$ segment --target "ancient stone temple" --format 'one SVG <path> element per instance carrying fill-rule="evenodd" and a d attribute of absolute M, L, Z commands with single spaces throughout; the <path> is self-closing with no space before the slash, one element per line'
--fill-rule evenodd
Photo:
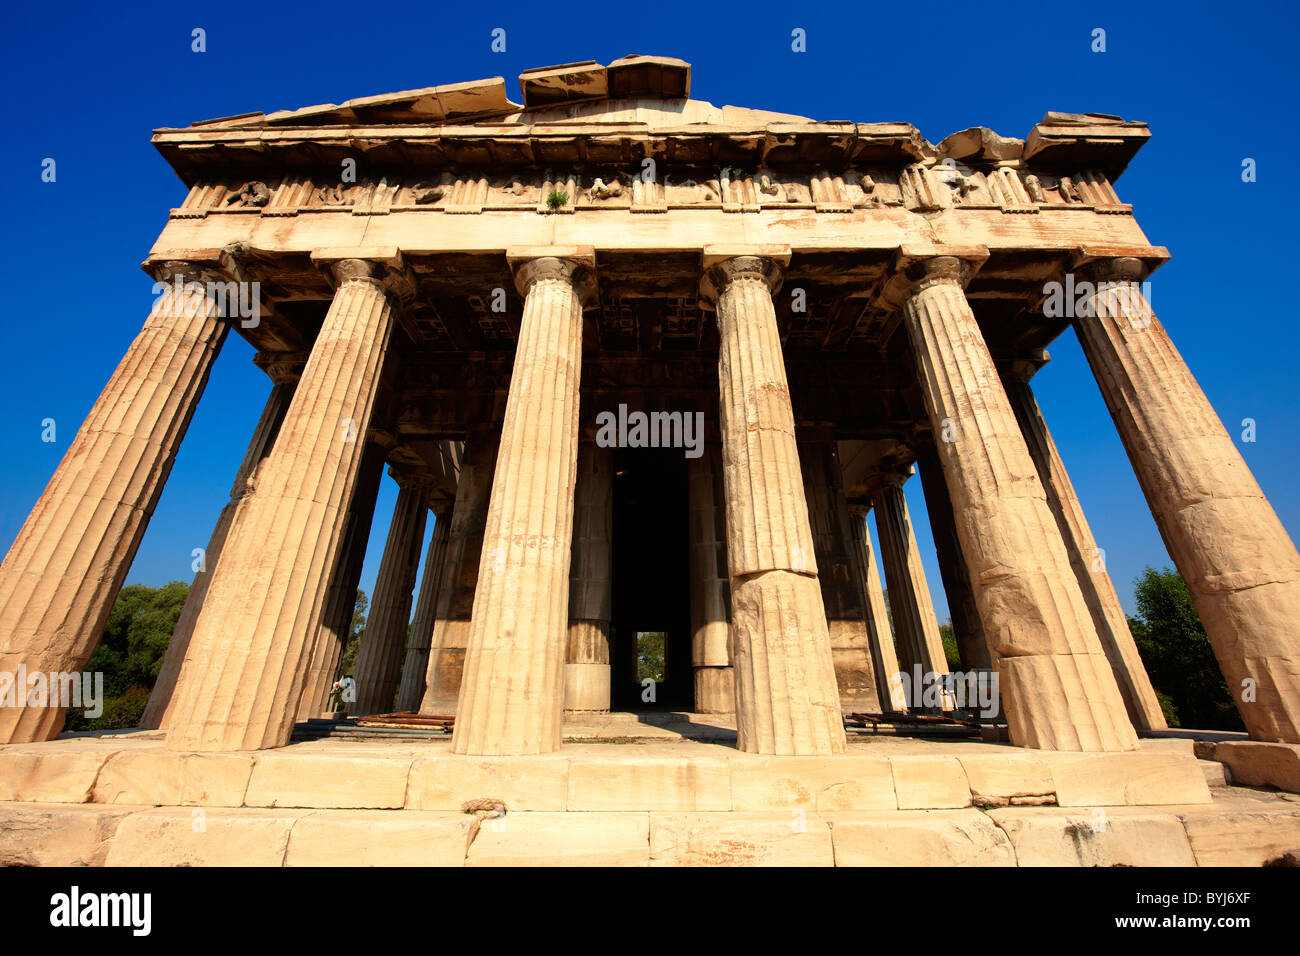
<path fill-rule="evenodd" d="M 188 188 L 143 265 L 159 285 L 156 303 L 0 567 L 0 672 L 77 672 L 88 662 L 226 336 L 251 342 L 270 393 L 210 542 L 143 723 L 164 730 L 169 752 L 253 752 L 285 747 L 296 722 L 335 709 L 332 694 L 368 539 L 387 536 L 348 712 L 454 715 L 453 755 L 542 755 L 560 749 L 565 715 L 636 709 L 646 690 L 636 664 L 642 635 L 662 635 L 664 659 L 653 689 L 659 704 L 694 714 L 733 714 L 741 753 L 834 756 L 847 749 L 843 713 L 926 710 L 896 677 L 949 671 L 903 485 L 920 480 L 964 670 L 996 674 L 1011 744 L 1041 752 L 1127 753 L 1165 725 L 1111 580 L 1031 387 L 1057 335 L 1077 334 L 1172 558 L 1187 582 L 1253 741 L 1300 745 L 1300 557 L 1144 295 L 1143 283 L 1168 255 L 1148 241 L 1115 184 L 1149 135 L 1146 125 L 1109 116 L 1049 113 L 1020 140 L 975 127 L 930 144 L 911 124 L 831 122 L 691 100 L 691 66 L 671 58 L 636 56 L 525 72 L 518 104 L 498 78 L 158 130 L 153 142 Z M 54 739 L 64 712 L 56 702 L 0 709 L 0 743 Z M 370 527 L 385 467 L 401 488 L 389 527 Z"/>

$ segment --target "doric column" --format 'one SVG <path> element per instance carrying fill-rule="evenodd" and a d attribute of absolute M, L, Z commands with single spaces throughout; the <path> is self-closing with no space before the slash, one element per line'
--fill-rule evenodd
<path fill-rule="evenodd" d="M 109 613 L 145 531 L 227 330 L 205 272 L 188 263 L 166 263 L 158 276 L 166 284 L 143 327 L 98 398 L 0 566 L 0 674 L 81 672 L 99 641 Z M 65 709 L 53 705 L 27 706 L 27 684 L 16 690 L 17 707 L 0 707 L 0 744 L 51 739 L 61 731 Z"/>
<path fill-rule="evenodd" d="M 862 578 L 858 571 L 853 537 L 838 459 L 833 441 L 808 441 L 799 443 L 799 452 L 820 584 L 825 607 L 841 707 L 845 712 L 875 712 L 880 708 L 873 666 Z"/>
<path fill-rule="evenodd" d="M 446 561 L 450 507 L 444 507 L 434 511 L 435 523 L 421 579 L 421 585 L 407 643 L 396 705 L 396 712 L 417 711 L 424 696 L 430 651 L 436 619 L 436 608 Z"/>
<path fill-rule="evenodd" d="M 907 270 L 904 321 L 917 363 L 918 380 L 933 433 L 951 430 L 956 440 L 936 443 L 991 656 L 997 670 L 1012 741 L 1022 746 L 1071 751 L 1119 751 L 1136 749 L 1138 743 L 1093 626 L 1036 471 L 963 288 L 969 269 L 958 257 L 920 255 Z"/>
<path fill-rule="evenodd" d="M 1048 503 L 1065 544 L 1069 560 L 1133 725 L 1140 730 L 1164 730 L 1167 724 L 1128 625 L 1127 619 L 1074 489 L 1028 382 L 1013 370 L 1007 370 L 1003 383 L 1047 496 Z"/>
<path fill-rule="evenodd" d="M 862 599 L 869 638 L 878 699 L 882 710 L 905 712 L 909 707 L 901 686 L 893 677 L 900 671 L 892 628 L 886 605 L 879 572 L 866 521 L 867 508 L 855 505 L 849 508 L 857 570 L 862 589 Z"/>
<path fill-rule="evenodd" d="M 483 755 L 545 753 L 560 747 L 564 657 L 568 623 L 572 525 L 577 458 L 583 304 L 594 287 L 594 253 L 589 249 L 512 250 L 508 255 L 524 305 L 489 507 L 452 746 L 455 753 Z"/>
<path fill-rule="evenodd" d="M 915 708 L 919 705 L 920 695 L 925 685 L 917 686 L 919 673 L 921 682 L 932 681 L 949 672 L 937 620 L 902 485 L 907 475 L 894 473 L 881 476 L 882 480 L 873 490 L 873 503 L 889 597 L 889 604 L 900 668 L 913 688 L 913 698 L 908 702 Z"/>
<path fill-rule="evenodd" d="M 403 661 L 414 586 L 418 570 L 428 511 L 428 488 L 417 479 L 401 482 L 376 582 L 366 626 L 361 639 L 355 666 L 356 700 L 346 708 L 350 714 L 388 713 L 393 709 Z"/>
<path fill-rule="evenodd" d="M 975 602 L 973 589 L 957 533 L 952 506 L 937 453 L 931 435 L 927 432 L 918 436 L 914 449 L 942 579 L 959 655 L 964 668 L 987 669 L 991 667 L 988 646 Z"/>
<path fill-rule="evenodd" d="M 141 729 L 168 728 L 166 714 L 188 650 L 191 636 L 236 511 L 255 479 L 256 470 L 270 450 L 284 417 L 296 386 L 296 376 L 274 383 L 235 477 L 229 500 L 220 513 L 203 557 L 203 567 L 196 574 L 174 628 L 148 703 L 139 723 Z"/>
<path fill-rule="evenodd" d="M 184 680 L 166 746 L 180 750 L 248 750 L 286 745 L 313 659 L 314 643 L 323 618 L 325 596 L 343 544 L 345 519 L 357 479 L 394 319 L 387 291 L 373 276 L 370 262 L 346 258 L 332 267 L 338 286 L 273 449 L 260 472 L 258 485 L 238 513 L 191 640 L 191 665 L 195 678 Z"/>
<path fill-rule="evenodd" d="M 1219 419 L 1135 282 L 1143 275 L 1138 260 L 1122 258 L 1097 262 L 1085 273 L 1094 282 L 1110 284 L 1095 297 L 1093 317 L 1076 319 L 1075 328 L 1166 546 L 1188 588 L 1250 736 L 1258 740 L 1300 743 L 1300 641 L 1295 634 L 1300 615 L 1300 555 Z"/>
<path fill-rule="evenodd" d="M 613 497 L 612 480 L 613 457 L 611 449 L 598 447 L 593 443 L 583 442 L 579 450 L 573 521 L 567 647 L 564 670 L 564 710 L 609 712 L 611 687 L 609 633 L 612 608 L 611 584 L 612 514 Z"/>
<path fill-rule="evenodd" d="M 702 296 L 715 305 L 720 339 L 719 363 L 720 409 L 727 522 L 727 549 L 732 601 L 732 633 L 739 749 L 757 753 L 822 755 L 844 751 L 845 739 L 833 661 L 794 432 L 794 418 L 772 298 L 789 252 L 705 249 Z"/>
<path fill-rule="evenodd" d="M 695 711 L 699 713 L 733 713 L 735 709 L 734 671 L 731 664 L 730 593 L 726 556 L 726 517 L 720 445 L 711 441 L 705 443 L 702 456 L 688 460 L 690 549 L 690 590 Z"/>
<path fill-rule="evenodd" d="M 447 553 L 435 611 L 435 620 L 426 675 L 426 685 L 419 712 L 424 715 L 453 716 L 457 710 L 483 545 L 483 538 L 501 433 L 499 423 L 473 429 L 466 442 L 448 534 Z"/>
<path fill-rule="evenodd" d="M 389 446 L 376 441 L 368 441 L 362 454 L 355 487 L 343 525 L 344 531 L 339 557 L 326 592 L 324 614 L 313 645 L 312 657 L 297 714 L 297 720 L 301 721 L 342 710 L 343 700 L 332 701 L 334 683 L 339 678 L 341 661 L 352 631 L 357 595 L 372 526 L 374 512 Z"/>

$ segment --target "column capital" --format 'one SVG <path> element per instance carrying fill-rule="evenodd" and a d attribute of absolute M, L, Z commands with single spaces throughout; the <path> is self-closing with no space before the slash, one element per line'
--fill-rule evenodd
<path fill-rule="evenodd" d="M 1141 259 L 1133 257 L 1108 257 L 1082 261 L 1075 270 L 1083 279 L 1095 282 L 1140 282 L 1149 273 Z"/>
<path fill-rule="evenodd" d="M 275 384 L 281 384 L 299 381 L 309 354 L 305 352 L 274 352 L 262 351 L 255 354 L 253 361 L 256 366 L 262 369 Z"/>
<path fill-rule="evenodd" d="M 1139 282 L 1145 279 L 1171 257 L 1166 248 L 1157 246 L 1081 246 L 1073 252 L 1069 267 L 1079 278 L 1091 281 Z"/>
<path fill-rule="evenodd" d="M 915 473 L 914 465 L 908 464 L 878 469 L 865 478 L 865 483 L 872 494 L 890 487 L 902 488 L 908 479 Z"/>
<path fill-rule="evenodd" d="M 702 254 L 702 275 L 699 293 L 707 305 L 714 305 L 722 291 L 734 281 L 744 278 L 755 278 L 764 282 L 773 293 L 779 290 L 791 258 L 791 247 L 784 245 L 705 245 Z"/>
<path fill-rule="evenodd" d="M 1002 367 L 1009 376 L 1021 382 L 1028 383 L 1051 359 L 1050 354 L 1046 348 L 1040 348 L 1018 356 L 1007 362 L 1003 363 Z"/>
<path fill-rule="evenodd" d="M 416 290 L 415 280 L 398 247 L 331 247 L 312 250 L 311 261 L 324 273 L 331 284 L 337 287 L 350 280 L 358 279 L 367 281 L 384 291 L 396 305 L 406 306 L 413 300 Z"/>
<path fill-rule="evenodd" d="M 152 253 L 141 265 L 142 269 L 158 282 L 171 282 L 178 278 L 186 282 L 244 281 L 243 261 L 248 251 L 248 243 L 237 242 L 218 248 L 170 249 Z"/>
<path fill-rule="evenodd" d="M 566 245 L 511 246 L 505 253 L 519 294 L 526 296 L 535 283 L 547 279 L 560 279 L 571 283 L 585 308 L 595 305 L 597 297 L 595 249 L 590 246 Z"/>
<path fill-rule="evenodd" d="M 901 245 L 894 259 L 894 272 L 905 280 L 907 294 L 913 294 L 937 282 L 954 282 L 963 288 L 989 257 L 989 250 L 983 246 L 953 246 L 933 245 Z"/>
<path fill-rule="evenodd" d="M 390 476 L 398 485 L 400 490 L 419 492 L 427 492 L 432 490 L 434 483 L 433 477 L 426 468 L 403 463 L 389 465 L 388 472 Z M 390 449 L 390 454 L 397 449 Z"/>

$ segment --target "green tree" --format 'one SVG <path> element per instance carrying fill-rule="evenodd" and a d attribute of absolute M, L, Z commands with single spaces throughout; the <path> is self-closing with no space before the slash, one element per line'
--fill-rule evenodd
<path fill-rule="evenodd" d="M 657 682 L 664 682 L 665 660 L 665 634 L 661 632 L 639 632 L 637 636 L 637 681 L 643 681 L 648 679 Z"/>
<path fill-rule="evenodd" d="M 349 633 L 342 656 L 340 674 L 349 675 L 353 673 L 359 645 L 367 623 L 368 599 L 366 593 L 358 588 L 354 604 L 354 608 Z"/>
<path fill-rule="evenodd" d="M 98 718 L 88 719 L 79 711 L 68 711 L 65 730 L 91 730 L 136 727 L 146 704 L 180 613 L 189 592 L 189 585 L 177 580 L 157 588 L 144 585 L 129 585 L 121 589 L 111 611 L 99 644 L 85 667 L 86 672 L 104 674 L 104 709 Z"/>
<path fill-rule="evenodd" d="M 1139 651 L 1170 725 L 1200 729 L 1241 730 L 1243 726 L 1185 582 L 1177 572 L 1169 568 L 1158 571 L 1148 566 L 1135 581 L 1136 617 L 1129 618 L 1129 624 Z"/>
<path fill-rule="evenodd" d="M 961 660 L 955 635 L 955 631 L 949 618 L 939 629 L 947 665 L 950 672 L 961 671 Z"/>

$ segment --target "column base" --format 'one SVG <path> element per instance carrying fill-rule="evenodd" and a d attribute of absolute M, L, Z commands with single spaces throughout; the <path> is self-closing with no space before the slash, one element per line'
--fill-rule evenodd
<path fill-rule="evenodd" d="M 734 669 L 729 666 L 699 666 L 694 669 L 695 712 L 709 714 L 729 714 L 735 712 Z"/>
<path fill-rule="evenodd" d="M 430 669 L 430 692 L 420 710 L 422 714 L 443 716 L 456 714 L 466 652 L 466 648 L 441 648 L 433 652 L 434 662 Z"/>
<path fill-rule="evenodd" d="M 570 662 L 565 664 L 564 673 L 564 712 L 608 712 L 610 708 L 611 678 L 611 669 L 609 664 L 595 663 L 578 663 Z"/>

